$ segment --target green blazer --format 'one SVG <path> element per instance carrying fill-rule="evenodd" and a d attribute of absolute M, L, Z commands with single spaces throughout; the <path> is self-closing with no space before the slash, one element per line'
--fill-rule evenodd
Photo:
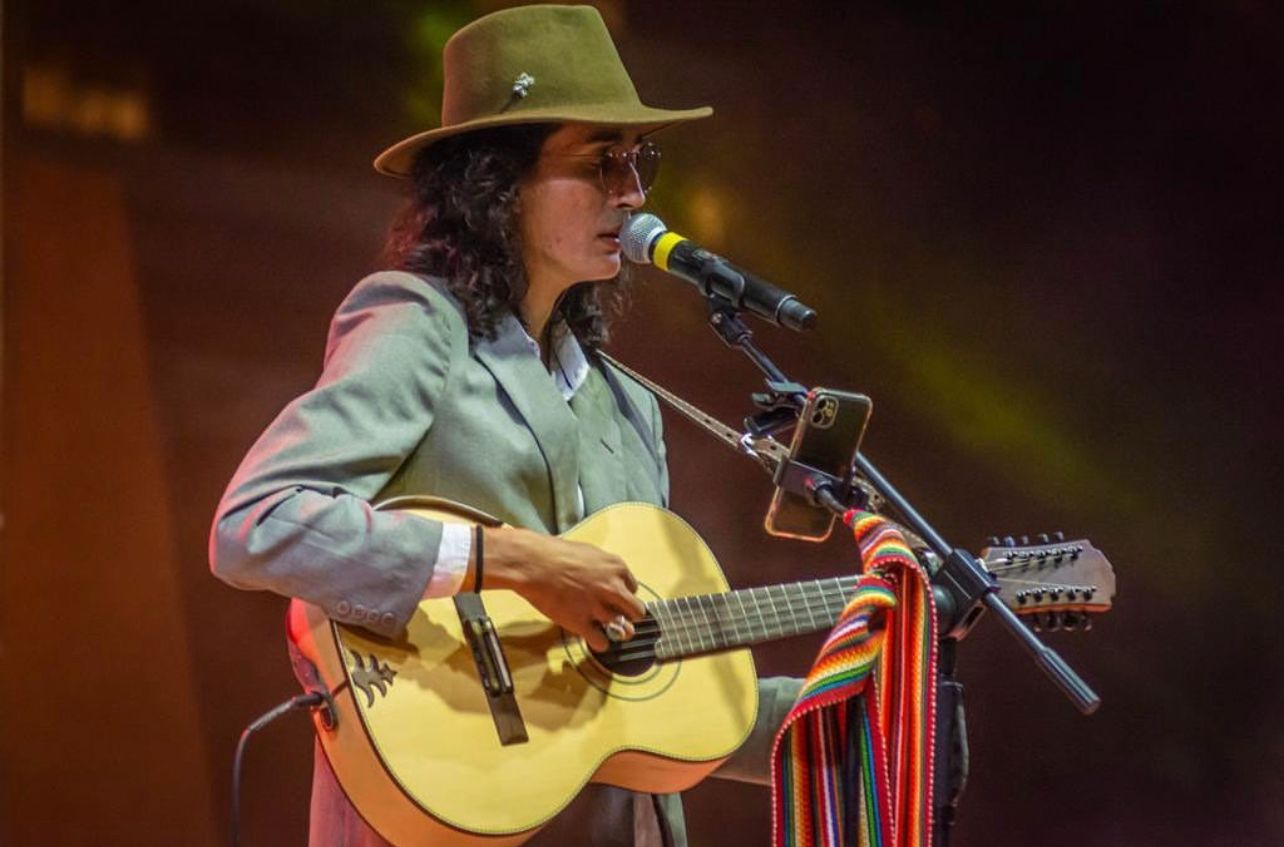
<path fill-rule="evenodd" d="M 668 480 L 658 403 L 647 389 L 597 362 L 568 405 L 514 316 L 506 316 L 493 340 L 470 340 L 461 307 L 439 281 L 401 272 L 379 272 L 360 281 L 338 309 L 328 337 L 323 373 L 315 387 L 286 406 L 247 454 L 220 503 L 211 534 L 211 566 L 217 576 L 238 587 L 271 590 L 319 605 L 333 618 L 393 636 L 404 627 L 431 577 L 442 525 L 414 516 L 373 510 L 370 504 L 400 494 L 434 494 L 475 506 L 511 524 L 549 533 L 561 533 L 577 522 L 580 493 L 586 514 L 621 500 L 667 504 Z M 531 843 L 633 844 L 634 814 L 641 819 L 649 802 L 619 789 L 593 785 Z M 749 741 L 719 775 L 765 783 L 771 739 L 797 693 L 798 680 L 780 679 L 763 682 L 759 721 Z M 324 762 L 318 762 L 313 794 L 312 845 L 383 844 L 350 809 Z M 680 802 L 675 796 L 654 798 L 666 842 L 686 844 Z"/>

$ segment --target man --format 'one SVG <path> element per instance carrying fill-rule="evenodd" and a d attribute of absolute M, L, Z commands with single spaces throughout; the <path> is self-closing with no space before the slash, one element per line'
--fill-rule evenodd
<path fill-rule="evenodd" d="M 391 269 L 366 278 L 345 298 L 332 324 L 322 376 L 315 388 L 290 403 L 249 452 L 220 503 L 210 541 L 214 573 L 238 587 L 271 590 L 319 605 L 331 618 L 395 637 L 421 600 L 467 590 L 512 589 L 547 616 L 600 651 L 611 638 L 628 639 L 645 611 L 626 563 L 600 549 L 554 537 L 591 512 L 621 500 L 667 503 L 669 486 L 656 398 L 594 355 L 606 335 L 606 314 L 619 291 L 622 261 L 618 233 L 628 215 L 643 204 L 660 159 L 649 134 L 665 126 L 710 115 L 711 109 L 665 110 L 641 105 L 598 13 L 589 7 L 534 6 L 496 12 L 461 29 L 446 46 L 442 127 L 399 142 L 376 159 L 378 171 L 411 179 L 412 198 L 388 240 Z M 530 844 L 685 844 L 679 801 L 592 785 Z M 349 805 L 323 756 L 318 753 L 314 777 L 311 845 L 387 844 Z M 723 774 L 766 783 L 770 738 L 797 690 L 793 681 L 776 681 L 763 686 L 758 728 Z M 503 519 L 503 527 L 475 529 L 372 508 L 371 503 L 404 494 L 432 494 L 468 504 Z"/>

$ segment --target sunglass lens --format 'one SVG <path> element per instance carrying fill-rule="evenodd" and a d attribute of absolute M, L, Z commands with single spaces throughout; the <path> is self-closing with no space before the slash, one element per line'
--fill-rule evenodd
<path fill-rule="evenodd" d="M 651 142 L 646 142 L 636 151 L 636 170 L 640 184 L 644 192 L 649 191 L 653 185 L 658 174 L 661 156 L 659 147 Z"/>
<path fill-rule="evenodd" d="M 648 141 L 635 150 L 612 149 L 604 154 L 600 165 L 604 184 L 610 192 L 617 194 L 629 193 L 639 186 L 645 194 L 652 186 L 658 173 L 660 154 L 658 146 Z"/>

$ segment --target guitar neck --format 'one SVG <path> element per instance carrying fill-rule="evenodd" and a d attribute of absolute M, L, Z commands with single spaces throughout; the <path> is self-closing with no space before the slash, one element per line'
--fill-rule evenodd
<path fill-rule="evenodd" d="M 659 626 L 660 638 L 655 648 L 656 658 L 662 660 L 723 651 L 832 628 L 856 586 L 856 578 L 849 576 L 736 590 L 728 593 L 687 596 L 648 603 L 647 610 Z"/>

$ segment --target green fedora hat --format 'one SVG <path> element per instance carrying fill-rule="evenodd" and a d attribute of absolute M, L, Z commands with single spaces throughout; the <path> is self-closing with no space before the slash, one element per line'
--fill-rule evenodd
<path fill-rule="evenodd" d="M 385 150 L 373 162 L 378 172 L 397 177 L 408 177 L 416 153 L 440 139 L 480 129 L 517 124 L 570 122 L 627 127 L 661 127 L 712 115 L 711 107 L 678 110 L 660 109 L 642 104 L 597 9 L 588 6 L 531 5 L 491 13 L 461 28 L 448 40 L 443 52 L 444 84 L 441 127 L 408 137 Z"/>

